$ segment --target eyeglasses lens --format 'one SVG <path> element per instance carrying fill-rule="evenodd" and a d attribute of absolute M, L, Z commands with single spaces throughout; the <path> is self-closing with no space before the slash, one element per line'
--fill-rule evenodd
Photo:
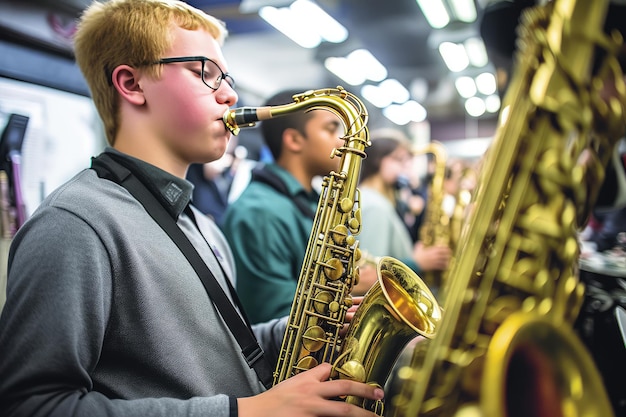
<path fill-rule="evenodd" d="M 203 80 L 206 85 L 215 90 L 219 88 L 222 80 L 227 82 L 231 88 L 234 88 L 234 81 L 232 77 L 228 74 L 224 74 L 220 68 L 213 61 L 207 60 L 203 62 Z"/>

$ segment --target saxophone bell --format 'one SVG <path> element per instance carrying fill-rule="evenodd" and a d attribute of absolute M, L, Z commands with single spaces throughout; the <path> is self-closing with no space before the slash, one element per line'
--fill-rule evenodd
<path fill-rule="evenodd" d="M 343 342 L 342 352 L 333 366 L 335 377 L 356 380 L 377 386 L 383 387 L 400 353 L 411 340 L 420 335 L 430 339 L 434 336 L 442 316 L 442 311 L 431 291 L 415 272 L 401 262 L 391 257 L 381 257 L 377 265 L 378 280 L 365 295 L 352 320 Z M 382 415 L 384 408 L 383 400 L 374 402 L 359 397 L 349 396 L 345 401 Z"/>
<path fill-rule="evenodd" d="M 478 403 L 486 416 L 529 416 L 546 417 L 580 415 L 612 416 L 613 412 L 600 374 L 597 370 L 590 354 L 572 329 L 538 314 L 518 311 L 509 316 L 495 332 L 485 355 L 483 375 Z"/>

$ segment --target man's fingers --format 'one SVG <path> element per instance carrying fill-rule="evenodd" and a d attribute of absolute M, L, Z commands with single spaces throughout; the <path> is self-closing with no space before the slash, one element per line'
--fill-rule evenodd
<path fill-rule="evenodd" d="M 320 388 L 320 394 L 324 397 L 329 398 L 352 395 L 374 400 L 378 400 L 384 398 L 384 393 L 382 389 L 371 385 L 354 381 L 337 379 L 339 380 L 326 381 Z"/>

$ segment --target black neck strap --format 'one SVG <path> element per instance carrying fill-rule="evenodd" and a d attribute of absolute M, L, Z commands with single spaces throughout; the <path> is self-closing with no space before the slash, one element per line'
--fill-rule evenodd
<path fill-rule="evenodd" d="M 268 389 L 272 384 L 272 371 L 262 349 L 258 343 L 235 291 L 227 278 L 226 280 L 233 298 L 241 311 L 241 315 L 235 308 L 218 282 L 187 237 L 172 217 L 157 199 L 131 171 L 112 155 L 103 152 L 100 156 L 92 159 L 92 168 L 97 172 L 99 176 L 115 182 L 127 189 L 144 207 L 150 215 L 170 237 L 178 247 L 199 276 L 210 298 L 236 339 L 242 350 L 243 355 L 250 368 L 254 369 L 263 385 Z M 195 222 L 194 214 L 189 210 L 187 212 L 192 214 L 191 218 Z"/>

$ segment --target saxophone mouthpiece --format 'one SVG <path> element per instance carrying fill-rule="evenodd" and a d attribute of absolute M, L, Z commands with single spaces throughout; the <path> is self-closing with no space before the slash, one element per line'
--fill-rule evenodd
<path fill-rule="evenodd" d="M 251 127 L 255 126 L 256 122 L 268 119 L 272 117 L 270 107 L 242 107 L 240 108 L 230 109 L 225 112 L 222 118 L 226 126 L 234 135 L 238 135 L 241 127 Z"/>

